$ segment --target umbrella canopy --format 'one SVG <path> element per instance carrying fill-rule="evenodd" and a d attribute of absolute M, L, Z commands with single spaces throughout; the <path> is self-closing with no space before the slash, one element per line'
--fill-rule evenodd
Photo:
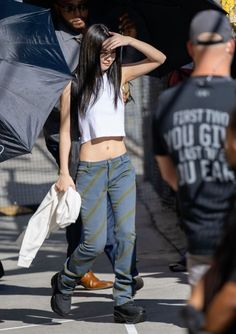
<path fill-rule="evenodd" d="M 19 155 L 31 152 L 33 146 L 50 112 L 57 101 L 64 87 L 71 80 L 72 76 L 64 58 L 56 37 L 50 14 L 50 10 L 25 4 L 12 0 L 0 0 L 0 162 Z"/>

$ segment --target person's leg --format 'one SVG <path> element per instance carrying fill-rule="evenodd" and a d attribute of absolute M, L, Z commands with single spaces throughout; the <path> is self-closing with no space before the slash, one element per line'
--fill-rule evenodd
<path fill-rule="evenodd" d="M 137 238 L 136 236 L 135 243 L 132 258 L 131 273 L 133 280 L 132 286 L 133 296 L 137 293 L 136 292 L 144 287 L 144 283 L 143 279 L 139 274 L 137 267 L 137 259 L 136 254 L 137 242 Z"/>
<path fill-rule="evenodd" d="M 106 180 L 107 180 L 106 171 L 102 162 L 92 163 L 81 161 L 79 167 L 76 182 L 76 187 L 81 196 L 82 201 L 81 206 L 81 215 L 83 227 L 83 237 L 82 241 L 70 257 L 67 266 L 68 270 L 80 277 L 90 269 L 95 259 L 104 249 L 107 237 L 107 198 L 106 187 L 107 189 Z"/>
<path fill-rule="evenodd" d="M 54 108 L 48 117 L 44 125 L 43 129 L 45 140 L 46 146 L 49 152 L 51 153 L 57 164 L 59 167 L 59 138 L 60 116 L 60 111 L 56 108 Z M 76 224 L 72 224 L 66 228 L 67 252 L 67 258 L 72 254 L 79 244 L 82 237 L 82 223 L 80 215 L 75 223 Z M 92 290 L 95 289 L 105 289 L 113 287 L 113 282 L 109 281 L 100 280 L 96 277 L 92 271 L 90 271 L 84 275 L 83 279 L 80 280 L 80 284 L 86 289 Z"/>
<path fill-rule="evenodd" d="M 181 256 L 179 260 L 175 262 L 170 263 L 169 265 L 169 269 L 173 272 L 186 272 L 187 270 L 187 263 L 186 265 L 187 260 L 186 257 L 187 249 L 183 249 L 185 250 L 182 250 L 180 256 Z M 176 202 L 175 200 L 176 207 L 175 205 L 176 210 L 177 220 L 177 224 L 182 231 L 183 229 L 183 224 L 181 215 L 180 204 L 179 194 L 174 192 L 173 191 L 173 195 L 175 195 Z"/>
<path fill-rule="evenodd" d="M 189 276 L 188 281 L 189 279 L 189 283 L 191 286 L 195 286 L 199 280 L 200 280 L 210 267 L 212 263 L 212 256 L 202 255 L 198 255 L 187 253 L 187 268 Z"/>
<path fill-rule="evenodd" d="M 66 229 L 66 234 L 68 246 L 67 251 L 67 257 L 71 256 L 71 255 L 75 250 L 83 239 L 83 232 L 81 216 L 80 214 L 77 220 L 74 224 L 69 225 Z M 97 278 L 91 270 L 89 270 L 77 283 L 82 286 L 87 290 L 98 290 L 112 288 L 113 286 L 113 282 L 111 281 L 101 280 Z"/>
<path fill-rule="evenodd" d="M 107 203 L 107 239 L 104 251 L 108 258 L 111 264 L 113 269 L 114 269 L 115 258 L 116 250 L 116 243 L 114 231 L 115 227 L 115 224 L 113 211 L 112 209 L 109 195 L 108 194 Z"/>
<path fill-rule="evenodd" d="M 112 265 L 114 271 L 115 260 L 116 248 L 117 248 L 114 231 L 115 227 L 114 214 L 112 209 L 109 195 L 108 194 L 107 209 L 107 242 L 104 250 L 106 254 Z M 144 286 L 144 282 L 142 278 L 139 274 L 137 267 L 136 248 L 136 238 L 135 240 L 135 244 L 132 257 L 131 273 L 133 280 L 133 294 L 134 294 Z"/>
<path fill-rule="evenodd" d="M 187 270 L 187 266 L 186 261 L 187 263 L 186 254 L 187 251 L 186 250 L 182 252 L 181 257 L 178 261 L 170 263 L 169 265 L 169 269 L 173 272 L 186 272 Z"/>
<path fill-rule="evenodd" d="M 115 281 L 113 290 L 114 302 L 115 306 L 114 311 L 114 318 L 116 322 L 126 322 L 133 323 L 140 322 L 145 320 L 145 312 L 143 308 L 132 304 L 132 285 L 133 281 L 131 273 L 132 267 L 132 260 L 134 251 L 136 234 L 135 233 L 135 221 L 136 199 L 136 195 L 135 172 L 126 153 L 125 155 L 118 158 L 112 159 L 109 163 L 109 178 L 108 189 L 115 219 L 115 235 L 117 246 L 115 261 Z"/>
<path fill-rule="evenodd" d="M 71 255 L 78 246 L 82 238 L 82 224 L 81 215 L 79 215 L 79 216 L 75 223 L 70 225 L 67 227 L 66 228 L 66 238 L 68 247 L 67 248 L 67 257 L 71 256 Z"/>
<path fill-rule="evenodd" d="M 0 262 L 0 278 L 4 276 L 5 272 L 4 273 L 4 269 L 1 261 Z"/>
<path fill-rule="evenodd" d="M 81 196 L 82 201 L 81 206 L 81 216 L 83 224 L 83 239 L 82 241 L 65 263 L 64 268 L 56 277 L 54 275 L 52 284 L 53 288 L 53 294 L 51 302 L 52 309 L 59 314 L 64 315 L 68 314 L 70 310 L 70 302 L 73 291 L 78 280 L 82 278 L 91 268 L 97 256 L 104 251 L 107 237 L 107 168 L 101 163 L 94 163 L 80 162 L 76 182 L 76 187 Z"/>
<path fill-rule="evenodd" d="M 55 160 L 58 166 L 59 166 L 59 138 L 60 118 L 60 111 L 56 108 L 54 108 L 49 115 L 44 125 L 43 130 L 46 146 L 48 150 L 51 154 Z"/>

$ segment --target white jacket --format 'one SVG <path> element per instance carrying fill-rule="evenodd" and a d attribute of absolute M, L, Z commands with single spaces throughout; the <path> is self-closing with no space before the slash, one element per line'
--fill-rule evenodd
<path fill-rule="evenodd" d="M 45 239 L 49 237 L 50 233 L 59 229 L 59 228 L 63 228 L 75 222 L 79 214 L 81 203 L 81 198 L 78 192 L 69 186 L 68 190 L 64 193 L 58 193 L 55 189 L 55 184 L 53 184 L 51 188 L 34 214 L 29 221 L 25 232 L 19 255 L 18 266 L 25 267 L 29 267 L 35 257 L 37 252 L 43 243 Z"/>

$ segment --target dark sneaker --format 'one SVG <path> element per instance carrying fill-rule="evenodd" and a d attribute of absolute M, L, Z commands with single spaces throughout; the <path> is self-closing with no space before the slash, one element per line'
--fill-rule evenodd
<path fill-rule="evenodd" d="M 186 272 L 187 270 L 186 258 L 184 257 L 182 257 L 180 261 L 173 263 L 169 264 L 169 269 L 173 272 Z"/>
<path fill-rule="evenodd" d="M 58 288 L 58 277 L 59 273 L 57 273 L 52 277 L 51 282 L 52 290 L 51 307 L 53 311 L 59 315 L 64 317 L 64 316 L 68 315 L 71 309 L 71 295 L 65 294 L 62 293 Z"/>
<path fill-rule="evenodd" d="M 136 293 L 136 292 L 144 287 L 144 282 L 141 276 L 135 276 L 137 277 L 133 277 L 132 295 L 133 297 Z"/>
<path fill-rule="evenodd" d="M 142 277 L 141 276 L 137 276 L 133 278 L 135 290 L 137 291 L 143 288 L 144 286 L 144 282 Z"/>
<path fill-rule="evenodd" d="M 144 308 L 140 306 L 136 306 L 132 301 L 122 305 L 114 307 L 114 320 L 116 323 L 120 323 L 133 324 L 145 321 L 146 319 L 146 313 Z"/>
<path fill-rule="evenodd" d="M 1 260 L 0 263 L 0 278 L 4 276 L 5 272 L 4 274 L 4 270 Z"/>

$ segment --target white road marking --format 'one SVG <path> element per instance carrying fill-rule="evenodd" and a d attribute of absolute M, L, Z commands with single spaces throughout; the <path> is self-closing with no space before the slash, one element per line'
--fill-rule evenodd
<path fill-rule="evenodd" d="M 135 326 L 131 324 L 125 324 L 126 329 L 128 333 L 129 334 L 138 334 L 138 333 Z"/>
<path fill-rule="evenodd" d="M 0 329 L 0 331 L 6 331 L 18 329 L 28 328 L 37 327 L 41 325 L 26 325 L 28 326 L 13 327 L 8 328 Z"/>
<path fill-rule="evenodd" d="M 62 323 L 67 323 L 75 321 L 82 321 L 92 319 L 102 318 L 107 317 L 113 316 L 113 314 L 107 314 L 103 315 L 90 317 L 71 319 L 66 320 L 55 318 L 44 318 L 52 321 L 48 322 L 45 322 L 45 323 L 21 326 L 16 327 L 4 328 L 0 329 L 0 331 L 18 330 L 26 328 L 30 328 L 37 327 L 44 325 L 50 325 L 53 323 L 59 323 L 64 324 Z M 138 332 L 129 332 L 129 334 L 135 334 Z M 44 317 L 39 317 L 42 318 Z"/>
<path fill-rule="evenodd" d="M 156 303 L 159 305 L 175 306 L 184 306 L 187 304 L 185 303 Z"/>

